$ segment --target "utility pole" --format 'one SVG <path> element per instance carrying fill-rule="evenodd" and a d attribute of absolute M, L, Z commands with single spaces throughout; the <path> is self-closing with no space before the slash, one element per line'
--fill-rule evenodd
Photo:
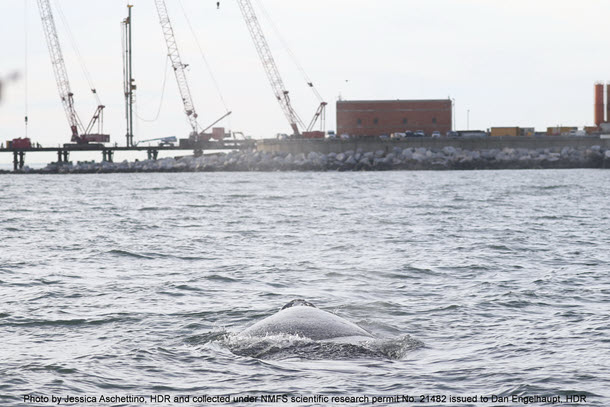
<path fill-rule="evenodd" d="M 135 82 L 132 75 L 132 32 L 131 27 L 132 21 L 131 10 L 134 5 L 127 5 L 128 9 L 128 17 L 123 22 L 123 34 L 124 44 L 123 44 L 125 52 L 123 59 L 124 77 L 124 90 L 126 110 L 126 146 L 129 147 L 133 146 L 133 114 L 134 92 L 136 88 Z"/>

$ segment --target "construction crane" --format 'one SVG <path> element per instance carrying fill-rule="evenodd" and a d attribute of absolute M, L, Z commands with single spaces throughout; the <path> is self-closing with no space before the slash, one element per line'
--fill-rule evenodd
<path fill-rule="evenodd" d="M 61 48 L 55 24 L 51 7 L 50 0 L 38 0 L 38 4 L 44 31 L 54 73 L 63 107 L 66 114 L 71 131 L 71 141 L 81 144 L 86 144 L 90 142 L 109 142 L 109 135 L 102 134 L 103 124 L 103 110 L 105 106 L 99 104 L 96 109 L 87 127 L 84 127 L 75 109 L 74 104 L 73 93 L 71 90 L 66 67 Z M 98 133 L 91 133 L 96 123 L 98 126 Z M 95 94 L 96 90 L 92 88 L 92 92 Z"/>
<path fill-rule="evenodd" d="M 184 107 L 184 110 L 192 130 L 190 137 L 191 140 L 196 141 L 205 140 L 203 133 L 212 126 L 209 126 L 204 129 L 201 128 L 197 120 L 198 116 L 195 109 L 187 79 L 185 70 L 188 65 L 183 63 L 180 56 L 174 33 L 165 2 L 164 0 L 155 0 L 157 11 L 168 51 L 168 56 L 170 59 Z M 232 112 L 228 112 L 212 124 L 212 125 L 228 116 Z"/>
<path fill-rule="evenodd" d="M 275 96 L 282 109 L 282 110 L 292 129 L 294 137 L 316 138 L 325 136 L 323 131 L 313 131 L 316 122 L 320 118 L 322 130 L 324 128 L 325 110 L 327 103 L 323 101 L 316 92 L 320 100 L 320 104 L 309 125 L 305 127 L 302 121 L 292 106 L 289 96 L 289 91 L 285 88 L 284 84 L 265 37 L 250 0 L 236 0 L 239 6 L 269 81 Z M 312 83 L 308 81 L 308 86 L 315 90 Z M 301 133 L 299 127 L 307 130 Z"/>

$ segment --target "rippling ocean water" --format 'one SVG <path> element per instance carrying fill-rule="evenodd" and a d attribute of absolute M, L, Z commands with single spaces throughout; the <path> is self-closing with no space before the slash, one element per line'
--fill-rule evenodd
<path fill-rule="evenodd" d="M 77 397 L 75 405 L 141 405 L 140 396 L 151 405 L 221 405 L 227 395 L 232 406 L 240 396 L 256 397 L 249 405 L 424 405 L 450 406 L 551 405 L 558 399 L 564 405 L 606 406 L 610 404 L 610 173 L 606 170 L 542 170 L 522 171 L 315 173 L 202 173 L 0 176 L 0 403 L 4 405 L 52 405 L 54 397 Z M 290 352 L 248 354 L 234 351 L 244 345 L 236 334 L 279 309 L 294 298 L 303 298 L 363 328 L 393 348 L 385 353 L 319 351 L 318 343 L 289 337 L 271 340 L 265 346 Z"/>

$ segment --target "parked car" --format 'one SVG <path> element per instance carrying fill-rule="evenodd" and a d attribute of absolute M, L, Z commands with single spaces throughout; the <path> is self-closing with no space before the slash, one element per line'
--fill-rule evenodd
<path fill-rule="evenodd" d="M 346 140 L 350 139 L 350 138 L 349 134 L 341 134 L 340 137 L 341 140 Z"/>
<path fill-rule="evenodd" d="M 446 134 L 447 137 L 459 137 L 459 136 L 458 132 L 454 131 L 448 131 Z"/>
<path fill-rule="evenodd" d="M 415 137 L 425 137 L 425 132 L 422 130 L 417 130 L 414 134 Z"/>
<path fill-rule="evenodd" d="M 394 134 L 393 132 L 390 136 L 391 139 L 402 139 L 406 137 L 406 133 L 396 132 Z"/>
<path fill-rule="evenodd" d="M 414 133 L 412 131 L 408 130 L 406 131 L 405 132 L 405 137 L 413 137 L 414 135 Z"/>
<path fill-rule="evenodd" d="M 433 133 L 432 131 L 431 137 L 434 138 L 440 138 L 441 136 L 441 135 L 440 131 L 434 131 Z"/>

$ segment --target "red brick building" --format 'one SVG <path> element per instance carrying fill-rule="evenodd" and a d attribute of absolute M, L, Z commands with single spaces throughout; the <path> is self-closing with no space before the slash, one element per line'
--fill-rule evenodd
<path fill-rule="evenodd" d="M 428 137 L 435 131 L 439 131 L 443 136 L 452 129 L 452 103 L 450 99 L 442 100 L 400 100 L 358 101 L 337 101 L 336 108 L 337 135 L 347 134 L 351 136 L 374 136 L 389 135 L 395 132 L 399 132 L 423 130 Z"/>

